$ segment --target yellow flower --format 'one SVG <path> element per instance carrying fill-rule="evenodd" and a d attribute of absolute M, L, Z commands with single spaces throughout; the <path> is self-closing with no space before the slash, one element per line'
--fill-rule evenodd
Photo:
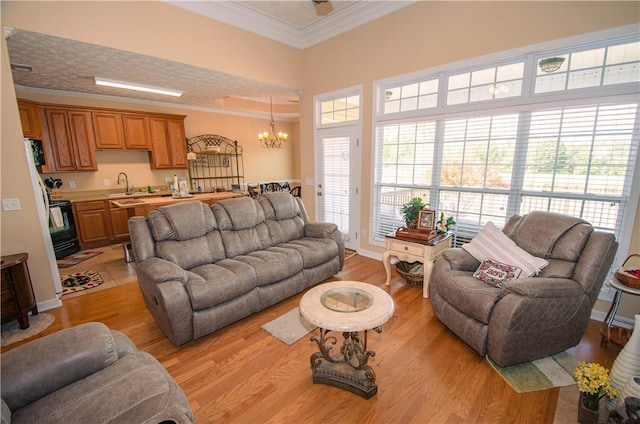
<path fill-rule="evenodd" d="M 609 374 L 609 370 L 596 363 L 587 363 L 581 360 L 574 372 L 576 379 L 579 391 L 583 393 L 583 402 L 585 407 L 593 410 L 597 410 L 599 399 L 605 396 L 610 399 L 617 397 L 618 393 L 617 389 L 611 387 L 611 380 Z"/>

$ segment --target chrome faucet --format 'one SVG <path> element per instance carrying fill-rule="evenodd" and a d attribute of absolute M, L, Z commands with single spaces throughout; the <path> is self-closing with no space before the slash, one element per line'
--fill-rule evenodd
<path fill-rule="evenodd" d="M 128 183 L 128 177 L 126 173 L 122 172 L 121 171 L 118 175 L 117 180 L 117 184 L 120 185 L 120 177 L 123 175 L 125 178 L 126 189 L 125 194 L 128 195 L 132 194 L 130 187 Z"/>

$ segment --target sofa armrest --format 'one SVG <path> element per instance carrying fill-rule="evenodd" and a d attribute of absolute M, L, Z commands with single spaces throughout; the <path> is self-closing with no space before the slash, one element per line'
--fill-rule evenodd
<path fill-rule="evenodd" d="M 502 289 L 506 293 L 512 293 L 531 298 L 552 298 L 575 297 L 583 296 L 586 294 L 583 287 L 577 282 L 569 279 L 555 278 L 521 278 L 507 281 Z"/>
<path fill-rule="evenodd" d="M 337 225 L 332 223 L 306 223 L 304 229 L 306 237 L 321 238 L 331 238 L 332 233 L 338 230 Z"/>
<path fill-rule="evenodd" d="M 450 267 L 452 270 L 465 271 L 471 272 L 476 270 L 481 263 L 465 250 L 461 248 L 449 248 L 444 250 L 442 254 L 444 258 L 449 262 Z"/>
<path fill-rule="evenodd" d="M 137 273 L 144 275 L 145 278 L 157 284 L 167 281 L 178 281 L 184 284 L 188 281 L 188 277 L 186 271 L 175 263 L 156 257 L 151 257 L 138 264 L 137 269 Z"/>
<path fill-rule="evenodd" d="M 56 332 L 6 352 L 1 356 L 2 398 L 10 409 L 14 411 L 113 364 L 118 359 L 117 346 L 112 333 L 106 325 L 96 322 L 91 322 Z"/>

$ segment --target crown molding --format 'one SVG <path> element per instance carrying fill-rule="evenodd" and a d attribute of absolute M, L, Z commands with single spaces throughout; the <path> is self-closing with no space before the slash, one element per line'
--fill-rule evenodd
<path fill-rule="evenodd" d="M 314 23 L 301 29 L 282 21 L 259 12 L 245 5 L 240 1 L 190 1 L 168 0 L 167 3 L 183 9 L 265 37 L 299 49 L 304 49 L 362 25 L 411 5 L 420 0 L 384 1 L 357 1 L 334 12 Z"/>

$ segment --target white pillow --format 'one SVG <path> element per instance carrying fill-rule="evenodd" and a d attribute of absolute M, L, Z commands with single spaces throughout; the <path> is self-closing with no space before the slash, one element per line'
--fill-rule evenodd
<path fill-rule="evenodd" d="M 492 222 L 488 222 L 480 233 L 469 243 L 461 247 L 481 262 L 487 259 L 495 260 L 506 264 L 513 265 L 522 269 L 520 278 L 533 276 L 538 274 L 542 268 L 548 265 L 547 260 L 533 256 L 518 246 L 495 226 Z"/>

